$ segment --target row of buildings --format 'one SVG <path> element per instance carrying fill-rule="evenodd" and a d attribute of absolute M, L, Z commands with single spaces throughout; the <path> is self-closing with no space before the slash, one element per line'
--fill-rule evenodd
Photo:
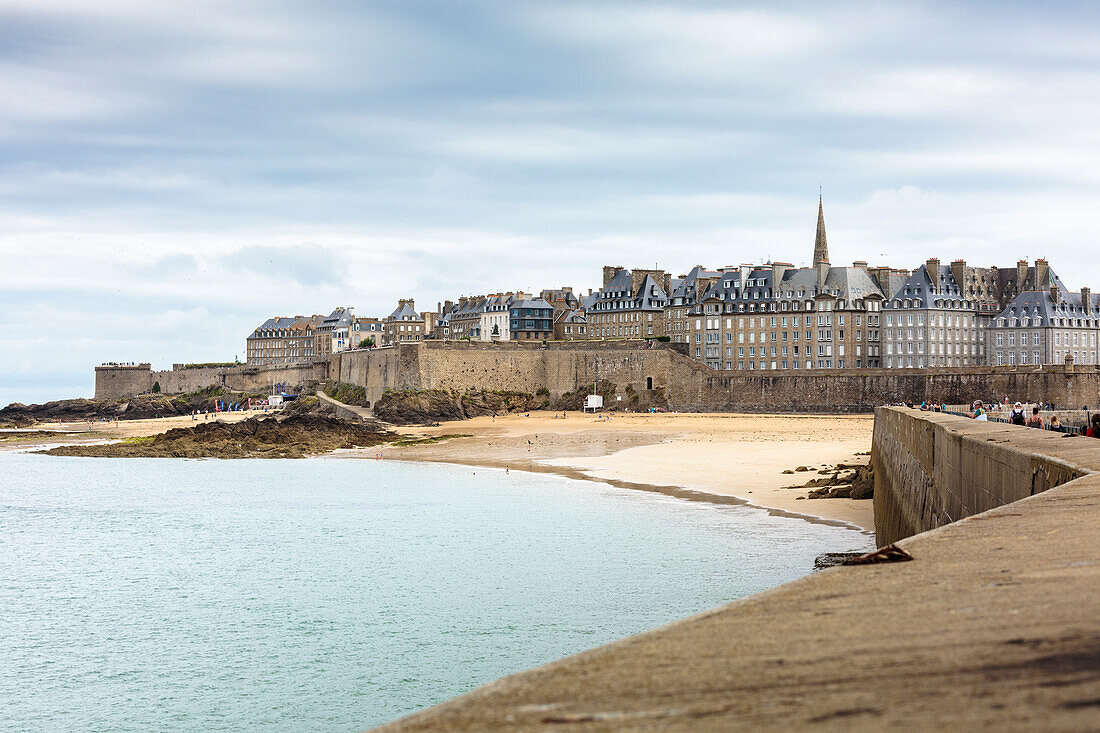
<path fill-rule="evenodd" d="M 247 340 L 248 363 L 260 365 L 288 363 L 347 349 L 368 348 L 429 339 L 534 342 L 587 339 L 658 339 L 683 344 L 689 356 L 717 370 L 781 370 L 954 367 L 982 365 L 1034 365 L 1073 362 L 1096 365 L 1100 322 L 1100 300 L 1086 288 L 1070 292 L 1045 260 L 1020 261 L 1013 267 L 975 267 L 960 259 L 945 264 L 933 257 L 913 270 L 869 266 L 866 261 L 835 267 L 830 264 L 822 203 L 820 199 L 812 267 L 797 267 L 783 261 L 706 269 L 702 264 L 675 278 L 663 270 L 604 266 L 600 289 L 579 295 L 568 287 L 544 290 L 536 296 L 518 291 L 466 297 L 437 304 L 435 311 L 417 311 L 413 300 L 400 300 L 396 309 L 384 318 L 359 318 L 351 308 L 338 308 L 328 316 L 272 318 L 257 328 Z"/>

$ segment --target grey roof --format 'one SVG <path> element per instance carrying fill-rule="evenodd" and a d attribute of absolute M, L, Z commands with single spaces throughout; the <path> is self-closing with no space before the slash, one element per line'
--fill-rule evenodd
<path fill-rule="evenodd" d="M 339 327 L 348 326 L 352 324 L 355 318 L 353 309 L 349 308 L 339 307 L 334 310 L 331 314 L 323 319 L 318 330 L 332 330 Z"/>
<path fill-rule="evenodd" d="M 968 302 L 955 278 L 949 265 L 939 265 L 939 273 L 930 273 L 926 265 L 921 265 L 901 284 L 884 307 L 888 309 L 896 307 L 895 303 L 908 300 L 910 308 L 960 307 Z"/>
<path fill-rule="evenodd" d="M 647 274 L 635 292 L 633 285 L 633 275 L 630 270 L 622 269 L 611 278 L 606 286 L 596 293 L 596 297 L 587 309 L 612 311 L 635 310 L 657 310 L 665 308 L 668 298 L 663 287 L 651 274 Z"/>
<path fill-rule="evenodd" d="M 858 267 L 830 267 L 825 282 L 825 288 L 833 294 L 848 300 L 854 300 L 883 295 L 875 281 L 865 269 Z"/>
<path fill-rule="evenodd" d="M 818 272 L 816 268 L 803 268 L 785 267 L 778 286 L 773 286 L 774 271 L 772 265 L 765 265 L 725 271 L 716 283 L 702 296 L 701 300 L 719 300 L 729 302 L 764 302 L 797 298 L 806 299 L 825 294 L 848 300 L 855 300 L 882 295 L 876 282 L 865 269 L 857 267 L 830 267 L 827 271 L 822 291 L 818 290 Z"/>
<path fill-rule="evenodd" d="M 386 320 L 413 320 L 417 321 L 422 320 L 420 316 L 415 310 L 415 309 L 406 302 L 400 305 L 388 316 Z"/>
<path fill-rule="evenodd" d="M 535 309 L 537 308 L 553 310 L 552 305 L 544 299 L 539 298 L 537 299 L 514 300 L 509 307 L 516 308 L 530 308 Z"/>
<path fill-rule="evenodd" d="M 568 306 L 575 306 L 579 301 L 576 295 L 571 291 L 560 289 L 544 289 L 541 294 L 549 294 L 552 299 L 559 300 L 557 299 L 564 300 Z"/>
<path fill-rule="evenodd" d="M 674 305 L 691 305 L 696 302 L 697 294 L 697 284 L 699 279 L 720 278 L 724 274 L 717 271 L 707 270 L 701 266 L 694 266 L 690 272 L 681 278 L 672 279 L 668 297 L 669 301 L 677 301 Z"/>
<path fill-rule="evenodd" d="M 564 323 L 587 323 L 587 318 L 584 312 L 580 310 L 575 309 L 573 310 L 563 311 L 557 321 Z"/>
<path fill-rule="evenodd" d="M 307 317 L 298 318 L 296 317 L 274 317 L 268 319 L 262 324 L 256 328 L 248 338 L 262 338 L 259 334 L 261 331 L 280 330 L 284 330 L 289 328 L 299 321 L 304 321 L 308 322 L 312 320 Z"/>
<path fill-rule="evenodd" d="M 1085 312 L 1081 293 L 1068 291 L 1059 286 L 1059 302 L 1055 303 L 1050 291 L 1026 291 L 1020 294 L 999 314 L 998 318 L 1042 317 L 1042 324 L 1050 325 L 1053 318 L 1083 318 L 1094 320 L 1100 317 L 1100 294 L 1090 294 L 1090 313 Z"/>

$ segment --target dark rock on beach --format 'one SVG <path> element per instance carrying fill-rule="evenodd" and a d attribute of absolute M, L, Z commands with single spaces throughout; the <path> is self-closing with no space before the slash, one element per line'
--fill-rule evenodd
<path fill-rule="evenodd" d="M 379 420 L 398 425 L 421 425 L 450 420 L 460 420 L 474 417 L 544 409 L 551 405 L 548 396 L 532 395 L 528 393 L 501 391 L 480 391 L 460 393 L 434 389 L 426 390 L 389 390 L 374 405 L 374 414 Z"/>
<path fill-rule="evenodd" d="M 44 452 L 50 455 L 114 457 L 239 458 L 299 458 L 345 448 L 368 447 L 391 441 L 395 435 L 373 422 L 344 420 L 325 415 L 311 414 L 307 412 L 282 417 L 252 418 L 232 424 L 218 421 L 202 422 L 193 427 L 173 429 L 159 435 L 106 444 L 61 446 Z"/>
<path fill-rule="evenodd" d="M 841 464 L 831 470 L 831 476 L 826 476 L 808 481 L 802 488 L 814 488 L 807 495 L 807 499 L 836 498 L 873 499 L 874 480 L 873 467 L 869 465 L 845 465 Z"/>
<path fill-rule="evenodd" d="M 263 398 L 259 393 L 236 392 L 220 387 L 211 387 L 196 392 L 176 395 L 145 394 L 126 399 L 113 400 L 71 399 L 28 405 L 15 402 L 0 410 L 0 427 L 26 427 L 39 422 L 78 422 L 85 421 L 142 419 L 186 415 L 196 411 L 213 411 L 216 399 L 226 402 L 247 402 L 249 398 Z"/>

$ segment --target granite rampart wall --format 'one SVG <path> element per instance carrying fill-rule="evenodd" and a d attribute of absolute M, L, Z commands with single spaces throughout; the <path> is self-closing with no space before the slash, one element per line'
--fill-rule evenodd
<path fill-rule="evenodd" d="M 131 365 L 100 365 L 95 368 L 95 398 L 104 400 L 117 399 L 127 397 L 149 391 L 154 381 L 151 375 L 151 365 L 146 363 Z"/>
<path fill-rule="evenodd" d="M 149 364 L 129 365 L 104 365 L 96 367 L 95 399 L 121 399 L 148 392 L 157 384 L 163 394 L 177 394 L 197 391 L 212 386 L 224 386 L 233 390 L 265 392 L 274 384 L 284 384 L 293 387 L 309 385 L 328 378 L 329 365 L 325 360 L 281 366 L 262 367 L 197 367 L 153 371 Z"/>
<path fill-rule="evenodd" d="M 1096 463 L 1097 446 L 1092 439 L 1000 423 L 977 421 L 963 417 L 905 408 L 876 408 L 871 460 L 875 476 L 874 505 L 876 535 L 880 546 L 1011 503 L 1093 472 L 1087 467 Z"/>
<path fill-rule="evenodd" d="M 986 367 L 898 370 L 820 370 L 804 373 L 716 371 L 687 358 L 674 349 L 642 341 L 551 342 L 538 345 L 430 341 L 376 349 L 341 352 L 312 362 L 276 367 L 211 367 L 150 372 L 148 365 L 96 367 L 96 398 L 119 398 L 146 391 L 157 381 L 165 393 L 191 392 L 218 383 L 235 389 L 262 390 L 274 383 L 305 385 L 328 379 L 364 386 L 372 404 L 387 389 L 507 390 L 533 393 L 547 389 L 553 398 L 593 383 L 612 384 L 626 405 L 656 405 L 679 411 L 870 412 L 875 406 L 897 402 L 965 404 L 975 399 L 1053 402 L 1060 406 L 1100 406 L 1100 373 L 1095 366 L 1050 366 L 1026 371 L 1008 367 Z"/>
<path fill-rule="evenodd" d="M 386 389 L 443 389 L 459 391 L 492 390 L 534 393 L 545 389 L 555 399 L 582 386 L 598 382 L 615 385 L 617 392 L 631 404 L 652 404 L 652 399 L 630 402 L 632 395 L 655 396 L 663 406 L 669 383 L 671 350 L 640 342 L 612 342 L 600 343 L 554 342 L 538 345 L 495 343 L 429 342 L 387 348 L 342 352 L 332 356 L 328 374 L 331 379 L 363 386 L 372 404 Z"/>
<path fill-rule="evenodd" d="M 671 354 L 669 408 L 681 411 L 719 411 L 742 412 L 769 411 L 814 412 L 869 412 L 879 405 L 901 402 L 967 404 L 976 399 L 1001 400 L 1007 395 L 1011 401 L 1031 402 L 1040 401 L 1066 406 L 1100 406 L 1100 374 L 1095 366 L 1078 367 L 1052 366 L 1024 371 L 1006 367 L 981 367 L 898 370 L 876 369 L 835 371 L 823 370 L 800 374 L 773 372 L 716 371 L 678 354 Z"/>

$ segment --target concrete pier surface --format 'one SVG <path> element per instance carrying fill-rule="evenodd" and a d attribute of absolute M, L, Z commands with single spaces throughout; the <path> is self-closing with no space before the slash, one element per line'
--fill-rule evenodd
<path fill-rule="evenodd" d="M 1012 426 L 979 424 L 956 417 L 904 411 L 914 421 L 963 435 L 964 447 L 996 443 L 1018 460 L 1005 462 L 1005 471 L 1027 470 L 1022 455 L 1063 462 L 1081 477 L 1048 490 L 898 542 L 913 561 L 833 568 L 707 613 L 486 685 L 468 694 L 377 729 L 383 731 L 643 730 L 910 729 L 1083 731 L 1100 729 L 1100 472 L 1100 445 L 1087 438 L 1064 438 Z"/>

